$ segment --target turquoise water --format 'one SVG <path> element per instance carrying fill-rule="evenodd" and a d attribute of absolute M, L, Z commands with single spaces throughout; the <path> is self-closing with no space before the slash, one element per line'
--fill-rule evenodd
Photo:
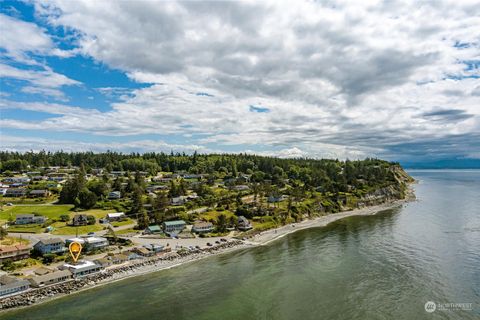
<path fill-rule="evenodd" d="M 1 315 L 2 319 L 222 319 L 406 319 L 480 319 L 480 171 L 411 171 L 412 175 L 421 182 L 414 187 L 419 201 L 410 203 L 401 208 L 385 211 L 376 216 L 348 218 L 325 227 L 301 231 L 283 238 L 267 246 L 244 250 L 203 260 L 169 270 L 129 279 L 33 307 Z M 453 303 L 472 303 L 473 310 L 439 310 L 428 314 L 423 307 L 428 300 L 438 304 Z"/>

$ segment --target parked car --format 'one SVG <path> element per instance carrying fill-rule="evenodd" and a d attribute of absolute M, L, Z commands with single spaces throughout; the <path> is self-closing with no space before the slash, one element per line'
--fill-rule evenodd
<path fill-rule="evenodd" d="M 89 231 L 88 236 L 93 236 L 96 234 L 94 232 L 90 232 Z"/>
<path fill-rule="evenodd" d="M 220 241 L 216 240 L 218 241 L 215 241 L 216 244 L 220 244 Z"/>
<path fill-rule="evenodd" d="M 213 245 L 209 242 L 208 241 L 206 245 L 208 246 L 212 246 Z"/>
<path fill-rule="evenodd" d="M 224 242 L 228 242 L 227 241 L 225 238 L 221 238 L 220 241 Z"/>
<path fill-rule="evenodd" d="M 6 203 L 6 206 L 13 206 L 13 203 Z"/>

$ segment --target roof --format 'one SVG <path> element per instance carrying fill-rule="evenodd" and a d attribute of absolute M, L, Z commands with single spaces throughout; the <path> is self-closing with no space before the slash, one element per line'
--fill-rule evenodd
<path fill-rule="evenodd" d="M 64 242 L 62 239 L 58 238 L 50 238 L 46 239 L 43 239 L 37 242 L 37 244 L 39 243 L 43 243 L 45 245 L 61 243 L 65 243 Z"/>
<path fill-rule="evenodd" d="M 210 222 L 206 222 L 200 221 L 202 222 L 196 222 L 193 226 L 193 228 L 212 227 L 213 227 L 213 224 Z"/>
<path fill-rule="evenodd" d="M 108 242 L 109 241 L 105 238 L 101 237 L 89 237 L 84 239 L 87 244 L 91 244 L 104 242 Z"/>
<path fill-rule="evenodd" d="M 69 277 L 73 274 L 68 269 L 66 270 L 61 270 L 33 277 L 28 280 L 33 283 L 40 284 L 44 282 L 47 282 L 56 279 L 65 277 Z"/>
<path fill-rule="evenodd" d="M 30 248 L 30 247 L 25 245 L 19 244 L 21 245 L 5 246 L 1 246 L 0 248 L 0 252 L 14 252 L 24 250 L 29 250 Z"/>
<path fill-rule="evenodd" d="M 124 216 L 126 214 L 123 212 L 118 212 L 114 213 L 108 213 L 107 216 L 109 218 L 116 218 Z"/>
<path fill-rule="evenodd" d="M 52 270 L 48 268 L 44 267 L 40 267 L 36 269 L 35 268 L 34 273 L 37 275 L 44 275 L 52 272 Z"/>
<path fill-rule="evenodd" d="M 147 249 L 142 247 L 138 248 L 138 247 L 134 249 L 134 250 L 139 252 L 143 254 L 150 254 L 150 251 Z"/>
<path fill-rule="evenodd" d="M 76 264 L 69 264 L 67 263 L 62 266 L 65 268 L 67 268 L 77 270 L 85 268 L 92 267 L 96 266 L 97 265 L 93 262 L 88 260 L 83 260 L 81 261 L 80 261 Z"/>
<path fill-rule="evenodd" d="M 34 216 L 34 214 L 17 214 L 16 218 L 18 219 L 19 218 L 33 218 Z"/>
<path fill-rule="evenodd" d="M 25 285 L 29 285 L 29 282 L 26 280 L 20 279 L 13 277 L 5 275 L 1 276 L 0 275 L 0 280 L 1 288 L 3 289 L 14 288 L 16 287 Z"/>
<path fill-rule="evenodd" d="M 153 226 L 148 226 L 147 229 L 151 231 L 161 231 L 160 227 L 157 225 L 151 225 Z"/>
<path fill-rule="evenodd" d="M 112 255 L 112 259 L 116 259 L 127 260 L 128 258 L 128 256 L 123 254 L 117 254 L 113 256 Z"/>
<path fill-rule="evenodd" d="M 183 225 L 186 225 L 186 222 L 182 220 L 176 220 L 174 221 L 167 221 L 163 223 L 167 226 Z"/>
<path fill-rule="evenodd" d="M 46 190 L 40 189 L 42 190 L 34 190 L 30 191 L 30 194 L 43 194 L 47 192 L 47 190 Z"/>

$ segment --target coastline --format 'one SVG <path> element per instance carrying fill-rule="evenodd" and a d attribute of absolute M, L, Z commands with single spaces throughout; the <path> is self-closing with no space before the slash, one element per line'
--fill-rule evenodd
<path fill-rule="evenodd" d="M 156 259 L 146 259 L 134 265 L 122 265 L 108 270 L 112 271 L 116 271 L 99 280 L 87 279 L 86 284 L 69 292 L 49 294 L 41 298 L 27 301 L 24 305 L 13 306 L 4 306 L 3 302 L 7 299 L 18 297 L 24 295 L 28 295 L 31 291 L 20 294 L 16 296 L 0 299 L 0 314 L 17 310 L 44 303 L 99 287 L 130 278 L 148 274 L 177 267 L 189 263 L 197 261 L 213 256 L 229 253 L 240 250 L 260 246 L 265 246 L 290 234 L 302 230 L 326 226 L 333 222 L 352 216 L 371 216 L 383 211 L 399 207 L 416 199 L 410 184 L 405 198 L 396 200 L 373 206 L 330 214 L 268 230 L 262 232 L 245 241 L 232 240 L 226 244 L 207 249 L 199 252 L 191 253 L 184 255 L 177 255 L 171 259 L 163 257 Z M 123 268 L 127 270 L 115 272 Z"/>

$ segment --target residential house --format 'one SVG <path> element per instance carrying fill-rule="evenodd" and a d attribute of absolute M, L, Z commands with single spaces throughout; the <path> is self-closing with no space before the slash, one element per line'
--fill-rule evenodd
<path fill-rule="evenodd" d="M 119 191 L 113 191 L 108 194 L 108 199 L 120 199 L 121 197 L 121 192 Z"/>
<path fill-rule="evenodd" d="M 50 194 L 51 193 L 47 190 L 31 190 L 28 195 L 29 197 L 33 198 L 37 198 L 48 197 Z"/>
<path fill-rule="evenodd" d="M 73 219 L 72 222 L 73 226 L 84 226 L 88 224 L 88 219 L 86 214 L 76 214 Z"/>
<path fill-rule="evenodd" d="M 8 188 L 5 193 L 5 197 L 22 197 L 26 196 L 27 192 L 28 191 L 24 188 Z"/>
<path fill-rule="evenodd" d="M 16 225 L 35 224 L 44 224 L 47 219 L 46 217 L 42 216 L 37 216 L 33 214 L 18 214 L 16 217 L 15 223 Z"/>
<path fill-rule="evenodd" d="M 285 200 L 289 197 L 285 195 L 270 195 L 268 198 L 268 202 L 273 203 L 280 202 Z"/>
<path fill-rule="evenodd" d="M 111 255 L 110 260 L 111 260 L 113 264 L 121 264 L 127 261 L 128 261 L 128 256 L 123 254 L 116 254 L 112 256 Z"/>
<path fill-rule="evenodd" d="M 30 283 L 26 280 L 20 279 L 6 275 L 2 275 L 1 277 L 0 275 L 0 296 L 10 295 L 29 289 Z"/>
<path fill-rule="evenodd" d="M 146 245 L 142 246 L 148 250 L 152 251 L 156 253 L 158 253 L 162 252 L 167 251 L 163 245 L 151 244 Z M 169 247 L 168 249 L 170 249 Z"/>
<path fill-rule="evenodd" d="M 143 257 L 149 257 L 154 255 L 156 253 L 154 252 L 149 250 L 143 247 L 138 247 L 131 250 L 140 256 Z"/>
<path fill-rule="evenodd" d="M 31 286 L 37 288 L 57 283 L 66 281 L 72 278 L 72 273 L 70 270 L 66 269 L 65 270 L 61 270 L 55 271 L 41 275 L 35 276 L 27 279 Z"/>
<path fill-rule="evenodd" d="M 163 229 L 165 233 L 172 234 L 176 234 L 181 232 L 186 226 L 186 225 L 185 221 L 181 220 L 177 220 L 173 221 L 169 221 L 163 222 Z"/>
<path fill-rule="evenodd" d="M 99 265 L 103 268 L 105 268 L 110 266 L 114 263 L 111 260 L 105 257 L 106 258 L 101 258 L 94 260 L 95 263 Z"/>
<path fill-rule="evenodd" d="M 24 245 L 14 245 L 12 246 L 0 246 L 0 263 L 2 263 L 7 260 L 11 260 L 14 261 L 28 258 L 30 254 L 31 247 Z"/>
<path fill-rule="evenodd" d="M 239 230 L 244 231 L 249 230 L 253 228 L 251 224 L 248 219 L 243 216 L 239 216 L 238 219 L 238 223 L 237 225 Z"/>
<path fill-rule="evenodd" d="M 39 252 L 43 255 L 52 253 L 57 254 L 63 253 L 66 249 L 65 245 L 63 240 L 59 238 L 51 238 L 47 239 L 43 239 L 39 241 L 34 245 L 34 249 Z"/>
<path fill-rule="evenodd" d="M 60 270 L 69 270 L 72 274 L 74 278 L 78 278 L 86 276 L 90 274 L 96 273 L 102 270 L 101 266 L 91 261 L 85 260 L 81 260 L 83 261 L 80 261 L 75 264 L 63 264 L 65 265 L 59 267 Z"/>
<path fill-rule="evenodd" d="M 3 182 L 10 183 L 10 184 L 14 183 L 27 184 L 31 181 L 31 179 L 27 177 L 10 177 L 3 179 Z"/>
<path fill-rule="evenodd" d="M 236 185 L 232 187 L 233 190 L 238 191 L 246 191 L 250 189 L 251 188 L 247 185 Z"/>
<path fill-rule="evenodd" d="M 171 198 L 170 203 L 172 205 L 181 205 L 185 204 L 188 200 L 188 197 L 186 196 L 177 196 L 179 197 L 175 197 Z"/>
<path fill-rule="evenodd" d="M 199 233 L 208 233 L 213 231 L 214 227 L 212 223 L 210 222 L 205 222 L 201 221 L 195 223 L 192 228 L 192 232 Z"/>

